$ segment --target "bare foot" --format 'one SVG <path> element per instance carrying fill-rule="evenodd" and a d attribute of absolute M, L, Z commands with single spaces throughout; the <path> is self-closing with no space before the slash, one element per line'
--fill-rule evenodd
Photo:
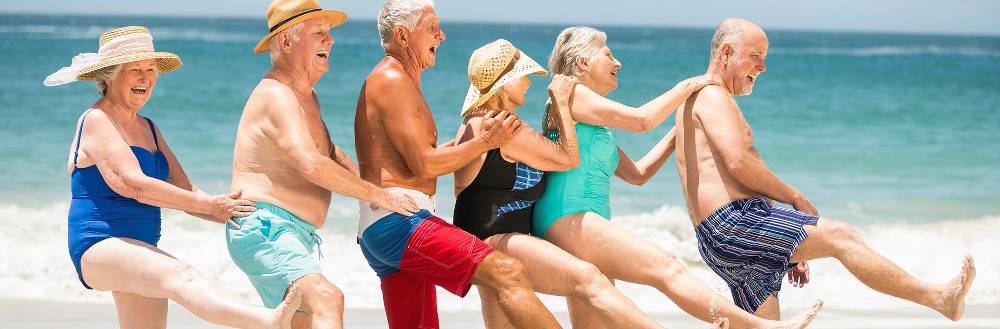
<path fill-rule="evenodd" d="M 301 304 L 302 303 L 301 292 L 297 284 L 292 284 L 288 291 L 284 300 L 275 310 L 275 322 L 267 326 L 270 328 L 274 328 L 291 329 L 291 324 L 292 318 Z"/>
<path fill-rule="evenodd" d="M 963 317 L 965 309 L 965 298 L 969 291 L 976 275 L 976 270 L 974 266 L 974 261 L 972 255 L 966 255 L 961 273 L 944 286 L 944 290 L 941 297 L 937 301 L 935 309 L 952 321 L 958 321 Z"/>
<path fill-rule="evenodd" d="M 817 300 L 810 309 L 787 320 L 775 323 L 773 326 L 769 326 L 768 328 L 779 329 L 801 329 L 807 327 L 814 319 L 825 303 L 821 300 Z"/>
<path fill-rule="evenodd" d="M 710 329 L 728 329 L 729 327 L 729 323 L 728 318 L 719 318 L 714 321 L 710 327 Z"/>

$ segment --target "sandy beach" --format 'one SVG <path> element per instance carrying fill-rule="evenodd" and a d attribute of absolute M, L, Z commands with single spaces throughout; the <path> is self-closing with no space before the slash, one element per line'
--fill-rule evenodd
<path fill-rule="evenodd" d="M 952 322 L 925 309 L 916 306 L 889 310 L 869 311 L 840 310 L 828 307 L 824 309 L 810 327 L 819 329 L 828 328 L 848 329 L 853 328 L 959 328 L 967 329 L 980 328 L 1000 328 L 1000 305 L 978 305 L 968 309 L 964 318 L 958 322 Z M 73 303 L 7 299 L 0 301 L 0 322 L 4 328 L 46 329 L 65 328 L 93 329 L 118 327 L 114 305 L 99 303 Z M 387 328 L 384 313 L 380 310 L 347 309 L 345 313 L 345 328 Z M 441 310 L 441 328 L 484 328 L 480 314 L 474 311 L 449 312 Z M 222 328 L 204 322 L 178 305 L 171 302 L 168 327 L 175 329 Z M 707 328 L 707 324 L 685 315 L 650 314 L 660 323 L 671 328 Z M 569 321 L 567 313 L 557 313 L 560 323 L 569 328 Z"/>

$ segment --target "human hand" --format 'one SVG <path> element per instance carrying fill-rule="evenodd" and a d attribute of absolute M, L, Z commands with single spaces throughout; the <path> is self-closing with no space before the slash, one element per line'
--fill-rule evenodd
<path fill-rule="evenodd" d="M 371 203 L 370 208 L 375 209 L 379 208 L 388 210 L 408 217 L 413 215 L 416 212 L 420 211 L 420 209 L 410 197 L 403 195 L 390 193 L 384 190 L 380 190 L 379 196 Z"/>
<path fill-rule="evenodd" d="M 560 119 L 569 120 L 572 124 L 572 116 L 570 112 L 575 87 L 580 81 L 575 77 L 558 74 L 553 76 L 552 80 L 548 88 L 549 96 L 552 101 L 550 106 L 554 106 L 556 111 L 550 113 L 557 115 Z"/>
<path fill-rule="evenodd" d="M 492 110 L 484 116 L 483 124 L 480 126 L 481 132 L 481 137 L 492 148 L 497 148 L 505 144 L 515 135 L 520 131 L 522 122 L 518 116 L 512 112 L 504 110 Z"/>
<path fill-rule="evenodd" d="M 704 87 L 710 85 L 717 85 L 722 81 L 716 80 L 712 74 L 706 74 L 689 78 L 681 82 L 681 84 L 685 84 L 691 87 L 691 92 L 695 92 L 698 91 Z"/>
<path fill-rule="evenodd" d="M 217 223 L 227 223 L 237 229 L 241 227 L 233 221 L 231 217 L 243 217 L 251 215 L 256 209 L 254 201 L 240 199 L 242 194 L 242 190 L 227 195 L 225 194 L 217 195 L 213 197 L 213 211 L 210 215 L 217 219 Z"/>
<path fill-rule="evenodd" d="M 729 323 L 728 318 L 717 318 L 710 326 L 711 329 L 728 329 L 729 327 Z"/>
<path fill-rule="evenodd" d="M 788 271 L 788 279 L 792 286 L 802 288 L 809 282 L 810 276 L 809 265 L 804 261 L 799 263 Z"/>
<path fill-rule="evenodd" d="M 818 210 L 803 196 L 799 195 L 793 202 L 791 205 L 796 210 L 811 215 L 818 216 Z"/>

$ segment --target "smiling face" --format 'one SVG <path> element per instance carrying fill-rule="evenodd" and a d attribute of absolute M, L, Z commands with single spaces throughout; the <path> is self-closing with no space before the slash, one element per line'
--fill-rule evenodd
<path fill-rule="evenodd" d="M 416 63 L 421 70 L 429 68 L 435 65 L 437 51 L 440 44 L 446 37 L 443 31 L 440 27 L 440 21 L 433 8 L 426 5 L 420 19 L 413 30 L 407 33 L 406 45 L 408 52 L 412 54 Z"/>
<path fill-rule="evenodd" d="M 742 96 L 751 94 L 755 83 L 759 75 L 766 71 L 765 61 L 768 51 L 768 40 L 764 32 L 758 28 L 744 31 L 742 45 L 733 49 L 728 61 L 723 68 L 723 80 L 730 93 L 736 96 Z"/>
<path fill-rule="evenodd" d="M 114 102 L 130 110 L 137 110 L 143 106 L 149 99 L 156 83 L 158 73 L 156 63 L 154 59 L 147 59 L 123 64 L 117 76 L 112 80 L 106 80 L 107 86 L 106 96 Z"/>
<path fill-rule="evenodd" d="M 307 72 L 313 73 L 317 73 L 321 75 L 329 70 L 329 54 L 334 41 L 329 32 L 331 27 L 328 21 L 324 18 L 313 18 L 303 22 L 301 28 L 293 32 L 297 33 L 298 41 L 292 41 L 292 50 L 289 55 L 297 61 L 301 61 L 305 63 Z"/>
<path fill-rule="evenodd" d="M 613 55 L 611 51 L 604 42 L 600 42 L 597 46 L 597 50 L 593 59 L 578 59 L 578 63 L 581 73 L 580 79 L 583 84 L 600 95 L 605 95 L 615 89 L 618 85 L 617 74 L 622 65 Z"/>

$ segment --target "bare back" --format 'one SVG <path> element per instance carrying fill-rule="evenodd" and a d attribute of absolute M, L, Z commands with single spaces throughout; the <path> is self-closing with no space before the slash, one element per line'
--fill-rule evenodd
<path fill-rule="evenodd" d="M 403 69 L 399 62 L 388 56 L 377 65 L 370 74 L 361 89 L 356 109 L 355 132 L 356 147 L 361 178 L 379 187 L 400 187 L 417 190 L 428 195 L 436 194 L 437 175 L 419 175 L 419 167 L 424 165 L 421 150 L 436 147 L 438 137 L 435 123 L 418 84 Z"/>
<path fill-rule="evenodd" d="M 676 127 L 677 166 L 690 218 L 696 227 L 707 217 L 730 202 L 759 195 L 737 181 L 732 175 L 724 157 L 730 148 L 752 147 L 752 133 L 739 108 L 732 96 L 722 88 L 717 86 L 707 86 L 699 92 L 692 94 L 677 112 Z M 731 145 L 719 146 L 711 140 L 714 133 L 723 134 L 739 134 L 743 145 Z M 706 132 L 706 125 L 711 125 L 712 133 Z"/>
<path fill-rule="evenodd" d="M 332 155 L 333 145 L 321 116 L 318 100 L 315 95 L 298 95 L 285 85 L 273 79 L 264 79 L 252 92 L 239 123 L 233 161 L 233 176 L 231 191 L 242 190 L 244 199 L 271 203 L 282 207 L 318 228 L 324 224 L 331 197 L 330 191 L 307 180 L 301 173 L 298 163 L 288 147 L 282 147 L 280 139 L 291 139 L 327 156 Z"/>

